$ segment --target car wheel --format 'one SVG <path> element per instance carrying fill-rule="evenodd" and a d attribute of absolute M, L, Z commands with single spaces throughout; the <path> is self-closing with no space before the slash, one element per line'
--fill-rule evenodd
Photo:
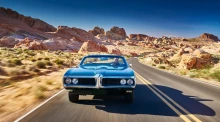
<path fill-rule="evenodd" d="M 71 93 L 70 91 L 69 93 L 69 101 L 72 102 L 77 102 L 79 99 L 79 95 Z"/>
<path fill-rule="evenodd" d="M 132 103 L 134 99 L 134 93 L 133 92 L 131 93 L 126 93 L 124 97 L 125 102 L 128 103 Z"/>

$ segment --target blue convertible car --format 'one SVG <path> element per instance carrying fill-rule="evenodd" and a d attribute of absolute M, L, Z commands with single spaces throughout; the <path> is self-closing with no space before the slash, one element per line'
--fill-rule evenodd
<path fill-rule="evenodd" d="M 109 55 L 91 55 L 84 57 L 80 63 L 77 67 L 78 68 L 70 68 L 64 75 L 63 80 L 63 84 L 64 88 L 68 90 L 69 97 L 69 101 L 73 102 L 77 102 L 79 98 L 79 95 L 109 95 L 107 94 L 116 95 L 124 95 L 125 101 L 130 103 L 133 102 L 134 96 L 134 90 L 136 85 L 136 81 L 135 77 L 134 72 L 130 67 L 131 67 L 123 56 Z"/>

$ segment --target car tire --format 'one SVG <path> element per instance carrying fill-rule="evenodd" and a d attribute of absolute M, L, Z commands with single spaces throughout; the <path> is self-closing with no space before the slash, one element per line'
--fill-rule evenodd
<path fill-rule="evenodd" d="M 124 97 L 125 102 L 128 103 L 132 103 L 134 99 L 134 92 L 130 93 L 126 93 Z"/>
<path fill-rule="evenodd" d="M 77 102 L 79 99 L 79 95 L 78 94 L 74 94 L 70 92 L 69 93 L 69 101 L 72 102 Z"/>

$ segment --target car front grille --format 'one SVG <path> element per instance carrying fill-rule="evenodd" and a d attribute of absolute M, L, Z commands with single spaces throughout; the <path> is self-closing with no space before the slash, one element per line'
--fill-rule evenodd
<path fill-rule="evenodd" d="M 103 78 L 102 81 L 102 86 L 108 86 L 121 85 L 120 82 L 121 79 L 119 78 Z"/>
<path fill-rule="evenodd" d="M 95 78 L 80 78 L 79 77 L 78 82 L 79 80 L 78 85 L 90 85 L 95 86 L 96 85 L 96 81 Z"/>

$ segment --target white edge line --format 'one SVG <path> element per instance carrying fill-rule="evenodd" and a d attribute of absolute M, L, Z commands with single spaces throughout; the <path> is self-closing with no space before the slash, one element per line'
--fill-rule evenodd
<path fill-rule="evenodd" d="M 59 91 L 59 92 L 52 96 L 42 103 L 27 113 L 14 121 L 14 122 L 18 122 L 33 112 L 46 103 L 52 99 L 59 94 L 65 90 L 66 89 L 63 89 Z"/>
<path fill-rule="evenodd" d="M 146 66 L 149 66 L 150 67 L 164 72 L 167 73 L 178 76 L 184 78 L 191 80 L 195 82 L 198 82 L 199 83 L 208 85 L 220 88 L 220 85 L 216 83 L 214 82 L 216 81 L 212 81 L 215 83 L 209 83 L 201 80 L 190 78 L 186 76 L 182 75 L 179 75 L 171 72 L 167 72 L 170 70 L 166 71 L 168 70 L 162 70 L 158 68 L 148 65 Z M 138 62 L 144 65 L 145 65 L 147 64 L 144 64 L 140 62 Z"/>

